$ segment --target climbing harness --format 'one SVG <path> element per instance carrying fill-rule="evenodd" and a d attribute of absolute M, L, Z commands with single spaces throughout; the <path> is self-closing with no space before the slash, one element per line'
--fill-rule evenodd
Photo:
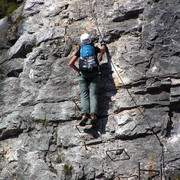
<path fill-rule="evenodd" d="M 136 106 L 140 113 L 143 117 L 144 118 L 146 119 L 147 117 L 148 116 L 144 115 L 140 108 L 140 106 L 139 106 L 130 92 L 126 87 L 125 82 L 124 84 L 123 80 L 120 75 L 115 66 L 115 65 L 111 59 L 111 58 L 108 47 L 106 45 L 106 52 L 107 58 L 109 63 L 111 63 L 118 77 L 127 91 L 132 100 Z M 148 121 L 146 121 L 146 122 L 153 134 L 157 139 L 162 149 L 161 156 L 161 160 L 162 164 L 161 164 L 163 168 L 165 167 L 164 162 L 164 145 L 161 141 L 159 137 L 153 129 Z M 98 21 L 96 16 L 94 12 L 93 14 L 92 2 L 89 0 L 89 4 L 91 9 L 89 10 L 91 10 L 91 14 L 94 19 L 96 27 L 102 41 L 103 41 L 104 38 L 99 28 Z M 149 116 L 148 119 L 151 119 Z"/>

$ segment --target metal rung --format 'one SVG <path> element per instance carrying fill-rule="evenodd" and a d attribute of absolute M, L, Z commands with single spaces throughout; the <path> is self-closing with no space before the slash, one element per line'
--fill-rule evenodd
<path fill-rule="evenodd" d="M 120 149 L 116 149 L 110 150 L 106 150 L 106 154 L 112 161 L 125 160 L 129 160 L 130 158 L 130 157 L 124 148 Z M 126 158 L 121 158 L 117 159 L 116 157 L 122 155 L 124 153 L 126 156 Z M 111 152 L 115 152 L 115 157 L 113 158 L 110 154 Z"/>
<path fill-rule="evenodd" d="M 141 171 L 146 172 L 152 172 L 157 173 L 153 175 L 157 176 L 160 176 L 160 180 L 162 180 L 162 167 L 160 164 L 160 170 L 155 170 L 141 169 L 140 166 L 140 161 L 138 164 L 138 180 L 141 180 L 141 172 L 140 174 Z"/>
<path fill-rule="evenodd" d="M 79 128 L 79 125 L 76 125 L 76 129 L 81 133 L 82 133 Z"/>

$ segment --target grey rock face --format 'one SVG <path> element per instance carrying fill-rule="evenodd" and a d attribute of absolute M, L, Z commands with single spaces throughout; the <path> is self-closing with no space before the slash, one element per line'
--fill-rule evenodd
<path fill-rule="evenodd" d="M 6 35 L 9 23 L 8 22 L 8 18 L 6 17 L 0 20 L 0 43 L 1 41 L 0 49 L 4 47 L 5 45 L 5 38 L 4 38 Z"/>
<path fill-rule="evenodd" d="M 104 180 L 114 180 L 121 179 L 136 180 L 138 177 L 142 179 L 178 179 L 180 175 L 180 110 L 180 59 L 179 55 L 180 43 L 179 35 L 180 29 L 180 4 L 178 0 L 162 0 L 158 1 L 140 0 L 106 0 L 90 1 L 26 0 L 22 6 L 11 17 L 11 23 L 6 17 L 0 21 L 0 60 L 0 179 L 5 180 L 17 179 L 42 180 L 91 180 L 95 179 Z M 78 126 L 80 118 L 80 105 L 77 73 L 66 65 L 79 47 L 79 36 L 85 32 L 90 33 L 94 42 L 98 47 L 102 38 L 107 42 L 108 48 L 100 65 L 101 72 L 100 79 L 98 124 L 96 130 L 89 125 L 85 127 Z M 10 39 L 15 39 L 9 44 Z"/>

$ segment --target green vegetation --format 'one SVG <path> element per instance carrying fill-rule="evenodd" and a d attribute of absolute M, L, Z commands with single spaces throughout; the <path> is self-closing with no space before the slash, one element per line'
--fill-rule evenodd
<path fill-rule="evenodd" d="M 47 127 L 50 121 L 51 120 L 48 120 L 44 119 L 46 120 L 42 119 L 37 119 L 35 120 L 37 123 L 41 123 L 44 127 Z"/>
<path fill-rule="evenodd" d="M 60 155 L 58 155 L 55 160 L 56 163 L 61 163 L 62 161 L 62 159 Z"/>
<path fill-rule="evenodd" d="M 31 48 L 34 49 L 38 47 L 40 47 L 36 45 Z"/>
<path fill-rule="evenodd" d="M 4 73 L 0 68 L 0 74 L 4 74 Z"/>
<path fill-rule="evenodd" d="M 3 169 L 3 168 L 0 164 L 0 173 Z"/>
<path fill-rule="evenodd" d="M 174 179 L 172 180 L 180 180 L 180 176 L 178 177 L 177 177 Z"/>
<path fill-rule="evenodd" d="M 14 10 L 18 8 L 22 3 L 18 3 L 14 0 L 15 1 L 11 0 L 0 0 L 0 19 L 6 16 L 10 16 Z"/>
<path fill-rule="evenodd" d="M 21 20 L 23 20 L 23 16 L 19 16 L 16 21 L 16 25 L 18 25 Z"/>
<path fill-rule="evenodd" d="M 72 173 L 72 166 L 70 166 L 66 164 L 65 164 L 63 168 L 65 175 L 71 175 Z"/>
<path fill-rule="evenodd" d="M 49 169 L 50 171 L 56 174 L 57 174 L 57 170 L 52 166 L 50 166 Z"/>

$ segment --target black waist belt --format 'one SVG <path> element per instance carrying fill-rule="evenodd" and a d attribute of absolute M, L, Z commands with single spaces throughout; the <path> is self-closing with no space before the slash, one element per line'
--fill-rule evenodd
<path fill-rule="evenodd" d="M 81 70 L 81 72 L 87 73 L 94 72 L 98 72 L 99 70 L 99 68 L 97 67 L 92 68 L 94 69 L 88 70 Z"/>

